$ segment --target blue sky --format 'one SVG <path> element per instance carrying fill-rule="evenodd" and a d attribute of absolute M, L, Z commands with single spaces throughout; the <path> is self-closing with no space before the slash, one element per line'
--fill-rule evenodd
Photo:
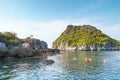
<path fill-rule="evenodd" d="M 38 38 L 47 42 L 50 48 L 52 44 L 52 43 L 61 33 L 61 32 L 65 30 L 66 26 L 70 24 L 79 25 L 89 24 L 95 26 L 99 29 L 100 29 L 105 33 L 113 38 L 118 39 L 120 39 L 119 31 L 120 29 L 120 15 L 119 17 L 120 11 L 120 4 L 119 6 L 120 0 L 0 0 L 0 30 L 1 32 L 8 31 L 12 31 L 17 33 L 19 38 L 20 37 L 23 38 L 27 36 L 32 35 L 36 38 Z"/>

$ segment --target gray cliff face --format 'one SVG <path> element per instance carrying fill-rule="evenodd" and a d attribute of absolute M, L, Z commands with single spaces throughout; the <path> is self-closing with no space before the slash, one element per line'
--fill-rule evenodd
<path fill-rule="evenodd" d="M 0 57 L 1 57 L 6 54 L 7 54 L 8 50 L 5 44 L 6 43 L 0 42 Z"/>
<path fill-rule="evenodd" d="M 23 43 L 22 46 L 22 48 L 31 49 L 32 49 L 32 48 L 29 43 Z"/>
<path fill-rule="evenodd" d="M 6 49 L 7 48 L 5 43 L 1 42 L 0 43 L 0 49 Z"/>
<path fill-rule="evenodd" d="M 70 46 L 68 45 L 73 44 L 69 42 L 65 44 L 65 46 L 62 45 L 62 39 L 55 48 L 61 50 L 71 50 L 76 51 L 74 50 L 87 51 L 91 51 L 104 50 L 118 50 L 120 48 L 114 47 L 110 47 L 112 46 L 111 43 L 112 42 L 107 41 L 103 44 L 105 45 L 99 46 L 101 45 L 90 44 L 86 45 L 88 44 L 81 46 L 70 47 Z"/>
<path fill-rule="evenodd" d="M 35 50 L 42 49 L 48 49 L 47 43 L 45 41 L 41 41 L 38 39 L 31 38 L 27 38 L 22 40 L 23 44 L 22 43 L 23 47 L 30 48 L 31 47 L 33 49 L 37 49 Z M 24 46 L 24 44 L 25 44 L 25 45 Z"/>
<path fill-rule="evenodd" d="M 31 38 L 27 38 L 25 39 L 21 39 L 21 42 L 17 45 L 10 45 L 6 46 L 6 44 L 2 42 L 0 42 L 0 58 L 13 57 L 19 57 L 17 58 L 28 57 L 35 56 L 36 54 L 40 56 L 41 56 L 41 51 L 43 50 L 44 51 L 48 49 L 47 43 L 43 41 L 38 40 L 40 39 Z"/>
<path fill-rule="evenodd" d="M 46 42 L 45 41 L 41 41 L 41 49 L 48 49 L 48 46 Z"/>

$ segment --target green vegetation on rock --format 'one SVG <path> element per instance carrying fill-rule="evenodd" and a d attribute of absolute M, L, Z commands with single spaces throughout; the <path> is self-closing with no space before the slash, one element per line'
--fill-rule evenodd
<path fill-rule="evenodd" d="M 19 39 L 16 35 L 16 33 L 10 32 L 2 32 L 4 33 L 0 32 L 0 42 L 3 42 L 7 44 L 5 45 L 17 45 L 18 44 L 20 40 Z"/>
<path fill-rule="evenodd" d="M 97 28 L 90 25 L 77 26 L 75 25 L 68 25 L 66 29 L 60 36 L 60 37 L 57 38 L 53 43 L 53 48 L 55 48 L 59 46 L 61 43 L 63 47 L 64 46 L 68 45 L 66 46 L 70 47 L 74 47 L 78 46 L 91 45 L 91 44 L 94 45 L 105 46 L 103 45 L 108 44 L 113 47 L 115 46 L 119 46 L 120 45 L 118 41 L 114 39 L 113 39 L 105 34 L 100 30 L 97 29 Z"/>

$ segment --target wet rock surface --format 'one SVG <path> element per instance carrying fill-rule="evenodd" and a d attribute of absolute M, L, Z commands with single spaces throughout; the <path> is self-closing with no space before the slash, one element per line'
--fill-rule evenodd
<path fill-rule="evenodd" d="M 43 62 L 45 63 L 43 64 L 50 65 L 54 63 L 54 61 L 52 60 L 47 60 Z"/>

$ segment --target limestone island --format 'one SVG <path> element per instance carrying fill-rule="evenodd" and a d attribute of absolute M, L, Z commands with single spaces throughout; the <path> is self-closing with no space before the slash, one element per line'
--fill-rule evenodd
<path fill-rule="evenodd" d="M 10 32 L 0 32 L 0 57 L 1 59 L 5 58 L 3 59 L 8 58 L 6 59 L 11 58 L 9 59 L 14 58 L 19 58 L 34 57 L 46 57 L 52 55 L 61 53 L 60 52 L 60 50 L 56 49 L 49 49 L 47 43 L 45 41 L 41 41 L 41 40 L 30 37 L 24 38 L 26 39 L 21 39 L 16 36 L 16 33 Z M 49 63 L 52 61 L 48 61 Z"/>
<path fill-rule="evenodd" d="M 99 31 L 96 27 L 89 25 L 78 26 L 76 25 L 68 25 L 65 31 L 63 32 L 62 33 L 53 43 L 53 48 L 63 50 L 75 50 L 86 51 L 90 51 L 105 50 L 120 50 L 120 41 L 114 39 L 105 34 L 100 30 Z"/>

